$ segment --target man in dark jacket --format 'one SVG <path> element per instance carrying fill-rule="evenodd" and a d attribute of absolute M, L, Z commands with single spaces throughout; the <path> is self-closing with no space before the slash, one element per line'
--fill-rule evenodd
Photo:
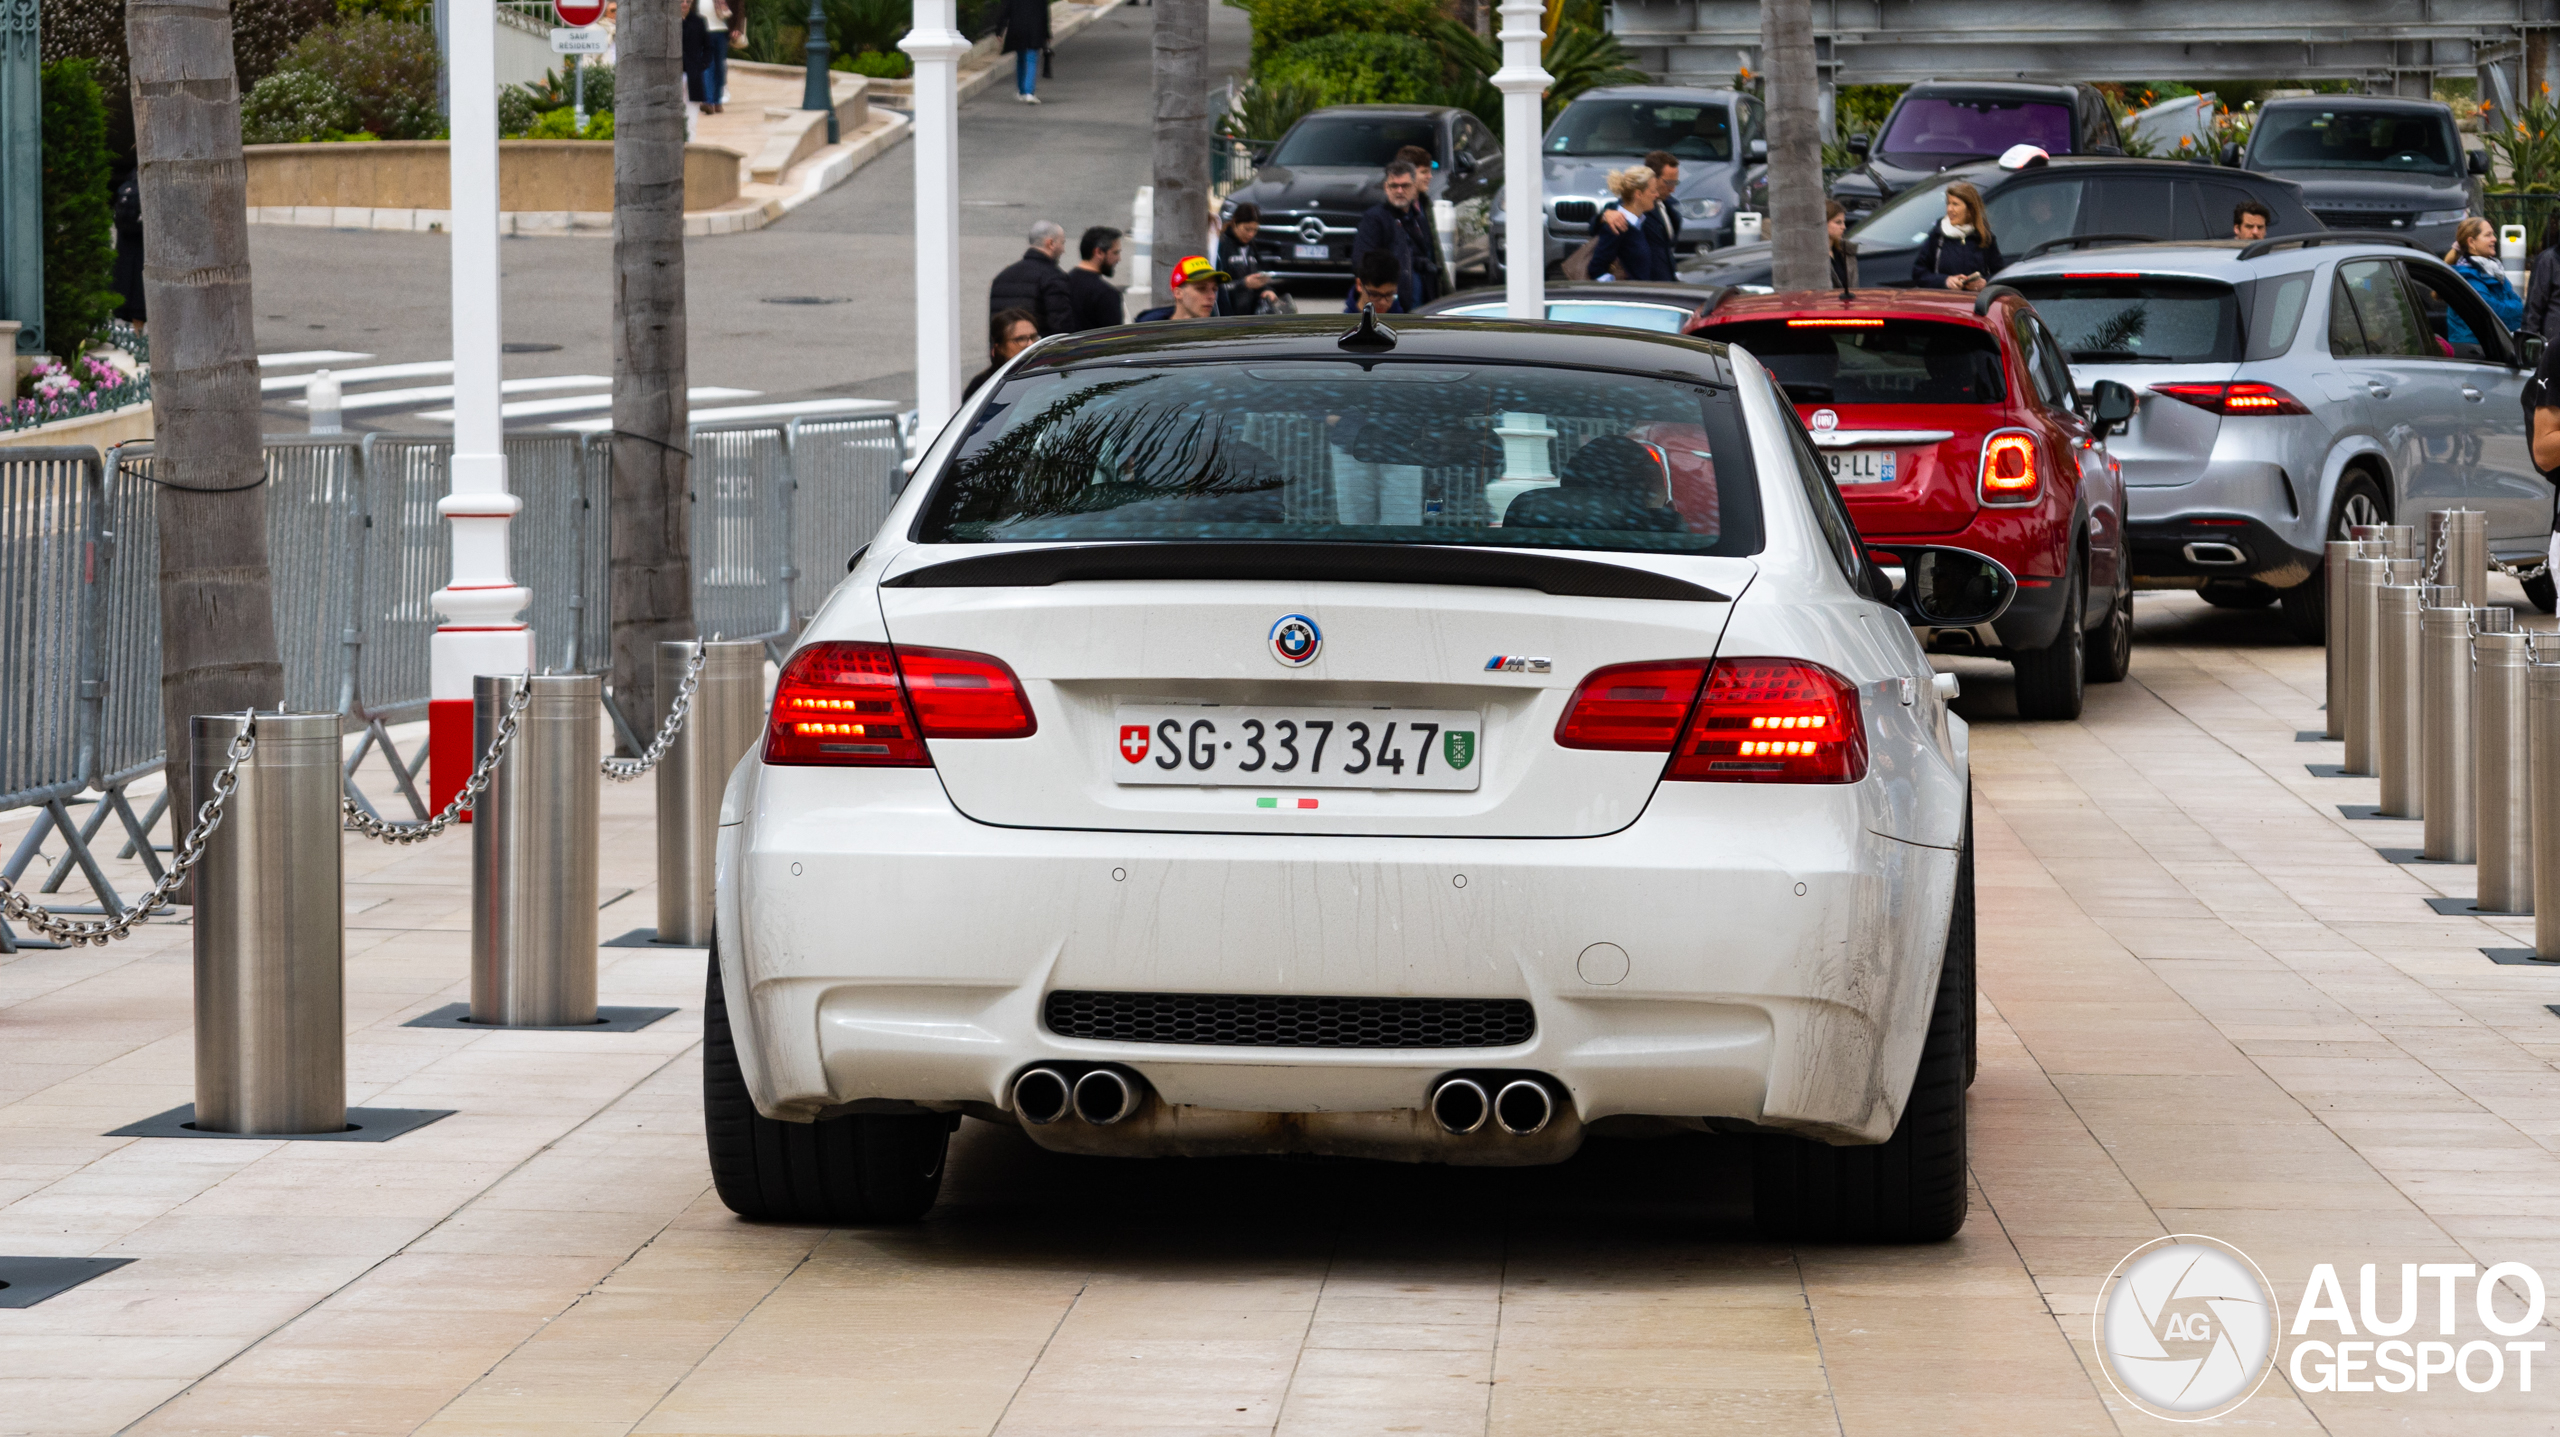
<path fill-rule="evenodd" d="M 1668 151 L 1656 150 L 1644 156 L 1643 164 L 1655 174 L 1656 204 L 1644 217 L 1651 244 L 1660 254 L 1676 256 L 1676 247 L 1682 232 L 1682 222 L 1675 194 L 1679 181 L 1680 160 Z M 1615 231 L 1623 232 L 1632 219 L 1613 199 L 1602 210 L 1600 220 Z"/>
<path fill-rule="evenodd" d="M 1094 226 L 1085 231 L 1079 241 L 1080 263 L 1066 275 L 1072 310 L 1072 332 L 1122 324 L 1125 314 L 1122 291 L 1109 282 L 1121 257 L 1122 230 L 1106 226 Z"/>
<path fill-rule="evenodd" d="M 1073 302 L 1067 278 L 1056 264 L 1065 247 L 1065 233 L 1058 224 L 1044 220 L 1032 226 L 1025 256 L 999 273 L 991 286 L 990 313 L 1016 307 L 1031 313 L 1043 337 L 1071 332 L 1075 327 Z"/>
<path fill-rule="evenodd" d="M 1410 214 L 1417 208 L 1420 182 L 1414 165 L 1401 159 L 1390 162 L 1385 171 L 1386 200 L 1364 212 L 1358 222 L 1350 257 L 1356 274 L 1364 256 L 1376 251 L 1392 255 L 1397 266 L 1399 293 L 1409 311 L 1423 303 L 1415 267 L 1416 255 L 1412 230 L 1407 227 Z"/>

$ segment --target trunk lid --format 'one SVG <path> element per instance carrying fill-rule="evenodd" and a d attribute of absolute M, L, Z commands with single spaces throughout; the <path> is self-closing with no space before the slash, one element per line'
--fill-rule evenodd
<path fill-rule="evenodd" d="M 2070 369 L 2085 402 L 2097 382 L 2110 379 L 2124 384 L 2136 394 L 2136 411 L 2124 430 L 2107 438 L 2106 451 L 2120 462 L 2127 487 L 2163 487 L 2189 484 L 2201 476 L 2215 448 L 2222 417 L 2210 409 L 2152 392 L 2152 385 L 2176 383 L 2227 383 L 2235 377 L 2241 367 L 2238 363 L 2136 364 L 2075 364 Z"/>
<path fill-rule="evenodd" d="M 878 594 L 893 643 L 989 653 L 1014 668 L 1037 715 L 1038 731 L 1026 740 L 932 742 L 932 757 L 953 804 L 974 820 L 997 825 L 1116 830 L 1496 837 L 1591 837 L 1622 829 L 1644 810 L 1665 764 L 1665 754 L 1562 749 L 1552 734 L 1578 682 L 1596 667 L 1643 659 L 1711 657 L 1754 566 L 1747 559 L 1609 556 L 1635 578 L 1670 574 L 1716 597 L 1654 600 L 1466 584 L 1275 578 L 1221 580 L 1122 578 L 976 587 L 899 584 L 939 556 L 931 549 L 904 554 Z M 1257 721 L 1276 767 L 1282 720 L 1311 725 L 1330 724 L 1320 784 L 1269 783 L 1241 772 Z M 1379 777 L 1394 722 L 1399 765 L 1389 783 L 1450 782 L 1453 761 L 1474 776 L 1466 788 L 1372 787 L 1338 772 L 1352 756 L 1351 725 L 1366 722 Z M 1275 628 L 1299 618 L 1320 638 L 1313 656 L 1294 664 L 1275 647 Z M 1201 781 L 1157 768 L 1164 757 L 1194 758 L 1211 757 Z"/>

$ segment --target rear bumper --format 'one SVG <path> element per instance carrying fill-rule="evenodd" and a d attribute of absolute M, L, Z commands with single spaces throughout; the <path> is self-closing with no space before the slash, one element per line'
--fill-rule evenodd
<path fill-rule="evenodd" d="M 1123 1065 L 1178 1114 L 1372 1114 L 1339 1142 L 1319 1120 L 1284 1124 L 1289 1149 L 1457 1161 L 1555 1161 L 1554 1145 L 1517 1158 L 1454 1156 L 1416 1115 L 1437 1077 L 1490 1069 L 1551 1077 L 1578 1126 L 1617 1115 L 1737 1120 L 1841 1142 L 1878 1142 L 1891 1132 L 1911 1083 L 1942 952 L 1957 855 L 1872 833 L 1876 780 L 1845 787 L 1666 784 L 1640 821 L 1609 837 L 1557 841 L 1037 830 L 988 827 L 955 812 L 931 770 L 794 770 L 768 794 L 751 760 L 720 838 L 720 957 L 743 1062 L 760 1111 L 793 1121 L 874 1099 L 1006 1117 L 1013 1079 L 1034 1062 Z M 1044 1025 L 1043 999 L 1054 990 L 1525 999 L 1536 1013 L 1533 1035 L 1507 1047 L 1407 1049 L 1195 1046 L 1063 1037 Z M 1403 1147 L 1377 1137 L 1402 1127 L 1418 1136 Z"/>
<path fill-rule="evenodd" d="M 2227 521 L 2238 516 L 2225 514 L 2208 516 L 2223 522 L 2201 523 L 2189 518 L 2132 519 L 2125 526 L 2136 580 L 2253 579 L 2282 590 L 2306 582 L 2315 571 L 2320 555 L 2296 549 L 2288 538 L 2259 518 L 2246 518 L 2235 524 Z"/>

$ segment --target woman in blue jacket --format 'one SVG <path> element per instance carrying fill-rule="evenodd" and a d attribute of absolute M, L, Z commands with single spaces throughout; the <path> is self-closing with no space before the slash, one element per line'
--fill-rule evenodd
<path fill-rule="evenodd" d="M 1915 258 L 1913 276 L 1919 287 L 1979 291 L 2006 263 L 1991 232 L 1980 191 L 1970 183 L 1957 182 L 1947 188 L 1945 218 L 1930 230 Z"/>
<path fill-rule="evenodd" d="M 2477 291 L 2503 325 L 2511 331 L 2522 329 L 2525 306 L 2498 264 L 2496 232 L 2487 220 L 2474 216 L 2461 221 L 2454 244 L 2445 257 L 2447 263 Z M 2458 313 L 2449 309 L 2446 315 L 2447 339 L 2454 345 L 2482 345 Z"/>

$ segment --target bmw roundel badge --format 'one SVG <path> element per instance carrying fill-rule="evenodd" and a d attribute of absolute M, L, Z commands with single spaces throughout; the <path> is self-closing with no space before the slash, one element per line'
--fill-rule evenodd
<path fill-rule="evenodd" d="M 1289 668 L 1302 668 L 1316 658 L 1321 649 L 1322 637 L 1320 630 L 1313 620 L 1299 613 L 1282 616 L 1272 627 L 1269 634 L 1270 650 L 1277 661 Z"/>

